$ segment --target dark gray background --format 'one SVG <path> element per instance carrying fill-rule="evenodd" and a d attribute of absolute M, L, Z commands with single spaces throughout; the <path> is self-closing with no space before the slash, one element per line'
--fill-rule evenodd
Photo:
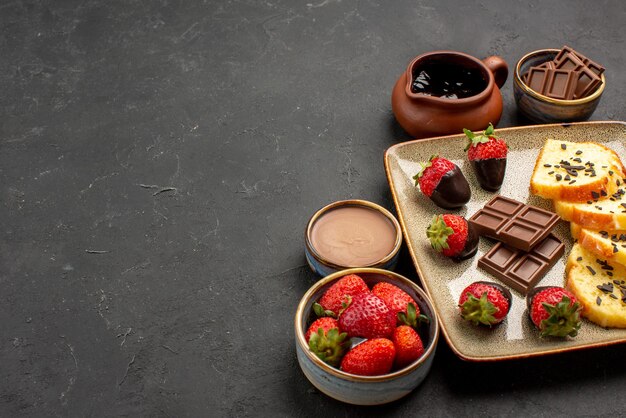
<path fill-rule="evenodd" d="M 292 317 L 300 297 L 315 280 L 303 257 L 303 229 L 312 212 L 331 201 L 348 198 L 368 199 L 394 209 L 382 164 L 385 148 L 409 138 L 395 122 L 390 107 L 390 91 L 396 79 L 415 55 L 435 49 L 455 49 L 480 57 L 499 54 L 512 66 L 526 51 L 568 44 L 606 66 L 607 89 L 592 120 L 625 120 L 625 7 L 622 1 L 351 1 L 347 0 L 267 1 L 4 1 L 0 9 L 0 416 L 373 416 L 578 415 L 623 414 L 622 395 L 626 390 L 626 373 L 623 369 L 624 345 L 535 359 L 487 364 L 466 363 L 456 358 L 442 339 L 431 374 L 417 390 L 401 401 L 375 409 L 343 405 L 314 390 L 296 365 Z M 503 89 L 505 108 L 499 127 L 528 124 L 516 115 L 510 77 Z M 399 271 L 418 280 L 405 250 Z"/>

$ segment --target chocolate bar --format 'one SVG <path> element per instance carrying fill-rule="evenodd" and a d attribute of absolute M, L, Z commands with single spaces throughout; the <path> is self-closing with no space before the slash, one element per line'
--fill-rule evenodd
<path fill-rule="evenodd" d="M 579 86 L 580 71 L 575 71 L 550 68 L 552 66 L 539 66 L 537 67 L 532 67 L 527 74 L 526 83 L 530 88 L 542 94 L 553 98 L 566 100 L 573 99 L 576 91 Z M 590 79 L 589 83 L 581 84 L 579 90 L 587 92 L 587 84 L 592 83 Z"/>
<path fill-rule="evenodd" d="M 504 283 L 521 293 L 525 294 L 532 289 L 563 254 L 565 246 L 556 236 L 550 234 L 528 252 L 524 252 L 499 242 L 494 245 L 489 251 L 478 260 L 478 267 L 490 273 Z"/>
<path fill-rule="evenodd" d="M 505 243 L 512 247 L 525 251 L 529 251 L 549 234 L 560 218 L 555 213 L 502 196 L 498 194 L 488 202 L 483 208 L 479 210 L 468 220 L 479 235 L 489 237 Z"/>

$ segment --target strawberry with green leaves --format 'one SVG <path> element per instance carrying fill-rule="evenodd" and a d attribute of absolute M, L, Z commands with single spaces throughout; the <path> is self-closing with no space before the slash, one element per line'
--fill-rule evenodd
<path fill-rule="evenodd" d="M 433 219 L 427 229 L 427 236 L 433 249 L 440 253 L 455 260 L 462 260 L 470 258 L 476 254 L 478 247 L 479 237 L 472 225 L 459 215 L 447 214 L 433 216 Z"/>
<path fill-rule="evenodd" d="M 318 333 L 320 327 L 324 333 L 327 333 L 330 329 L 335 328 L 339 328 L 338 322 L 335 318 L 329 317 L 322 317 L 317 319 L 310 325 L 305 334 L 305 341 L 309 342 L 310 338 L 314 333 Z"/>
<path fill-rule="evenodd" d="M 427 163 L 422 163 L 422 168 L 419 173 L 414 176 L 416 186 L 419 185 L 421 192 L 428 197 L 437 205 L 446 209 L 456 209 L 461 207 L 470 200 L 471 194 L 469 183 L 459 168 L 449 160 L 433 154 Z"/>
<path fill-rule="evenodd" d="M 351 274 L 343 277 L 337 281 L 323 294 L 318 303 L 314 304 L 314 311 L 318 317 L 328 316 L 336 318 L 343 306 L 347 301 L 349 297 L 352 297 L 362 293 L 370 293 L 370 289 L 361 277 L 355 274 Z"/>
<path fill-rule="evenodd" d="M 353 348 L 343 357 L 340 368 L 345 372 L 358 375 L 367 376 L 374 376 L 386 374 L 390 372 L 393 366 L 396 353 L 396 349 L 393 342 L 386 338 L 375 338 L 366 340 Z"/>
<path fill-rule="evenodd" d="M 506 142 L 502 139 L 495 136 L 494 126 L 490 123 L 487 129 L 482 134 L 475 134 L 471 131 L 467 129 L 462 129 L 469 140 L 465 150 L 468 154 L 468 158 L 475 173 L 478 181 L 482 188 L 489 191 L 495 191 L 499 190 L 503 182 L 506 168 L 508 149 Z"/>
<path fill-rule="evenodd" d="M 474 325 L 482 325 L 491 326 L 501 323 L 505 318 L 510 310 L 512 298 L 510 291 L 499 284 L 490 282 L 478 281 L 467 286 L 461 293 L 458 304 L 460 312 L 462 318 L 470 322 Z"/>
<path fill-rule="evenodd" d="M 581 316 L 582 307 L 573 294 L 562 287 L 550 286 L 535 288 L 527 297 L 528 310 L 532 322 L 540 331 L 540 337 L 552 336 L 557 337 L 575 337 L 581 325 Z"/>
<path fill-rule="evenodd" d="M 310 350 L 323 361 L 335 367 L 339 366 L 342 359 L 349 346 L 349 341 L 345 332 L 340 332 L 337 322 L 334 318 L 325 317 L 317 320 L 310 326 L 305 335 L 305 338 L 308 343 Z"/>

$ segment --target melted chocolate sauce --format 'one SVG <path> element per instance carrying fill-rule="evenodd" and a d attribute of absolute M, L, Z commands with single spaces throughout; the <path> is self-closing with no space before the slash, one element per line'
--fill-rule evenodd
<path fill-rule="evenodd" d="M 484 90 L 487 86 L 487 82 L 484 78 L 480 69 L 463 66 L 457 64 L 435 61 L 428 61 L 417 67 L 413 71 L 413 76 L 411 92 L 432 96 L 451 99 L 458 99 L 473 96 Z"/>

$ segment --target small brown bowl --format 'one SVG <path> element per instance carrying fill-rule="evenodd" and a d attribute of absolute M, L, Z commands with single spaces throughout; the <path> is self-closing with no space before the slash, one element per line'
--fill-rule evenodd
<path fill-rule="evenodd" d="M 560 50 L 556 49 L 542 49 L 528 53 L 517 62 L 514 72 L 514 95 L 516 103 L 520 112 L 532 121 L 539 123 L 553 123 L 583 121 L 588 119 L 596 109 L 606 85 L 605 76 L 601 75 L 602 82 L 596 90 L 588 96 L 579 99 L 565 100 L 552 98 L 539 93 L 532 89 L 523 81 L 522 76 L 532 67 L 554 59 Z"/>
<path fill-rule="evenodd" d="M 311 269 L 320 276 L 326 276 L 334 272 L 348 268 L 365 267 L 370 267 L 394 270 L 398 260 L 402 241 L 402 231 L 399 223 L 392 213 L 381 206 L 369 201 L 356 199 L 333 202 L 320 209 L 310 218 L 305 231 L 305 253 L 307 261 Z M 375 258 L 357 260 L 350 262 L 343 262 L 331 256 L 317 248 L 313 235 L 318 221 L 331 212 L 350 208 L 370 211 L 381 219 L 388 220 L 389 234 L 387 240 L 393 243 L 389 246 L 389 251 Z M 372 230 L 372 225 L 364 221 L 359 224 L 355 225 L 364 235 L 356 236 L 357 240 L 362 241 L 366 238 L 376 241 L 381 241 L 381 236 Z"/>

